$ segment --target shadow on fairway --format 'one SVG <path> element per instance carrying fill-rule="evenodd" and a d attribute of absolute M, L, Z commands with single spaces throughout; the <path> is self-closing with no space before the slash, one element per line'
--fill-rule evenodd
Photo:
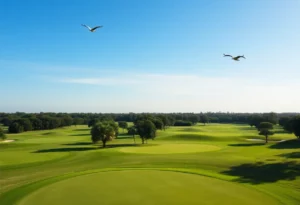
<path fill-rule="evenodd" d="M 285 133 L 290 134 L 292 133 L 284 130 L 275 130 L 274 133 L 277 134 L 287 134 Z"/>
<path fill-rule="evenodd" d="M 288 153 L 277 155 L 278 156 L 288 158 L 300 158 L 300 152 L 291 152 L 293 153 Z"/>
<path fill-rule="evenodd" d="M 238 144 L 230 144 L 227 146 L 240 147 L 245 147 L 258 146 L 262 146 L 266 144 L 264 143 L 240 143 Z"/>
<path fill-rule="evenodd" d="M 94 143 L 90 142 L 75 142 L 75 143 L 61 144 L 63 145 L 72 146 L 85 145 L 91 145 Z"/>
<path fill-rule="evenodd" d="M 100 145 L 101 147 L 99 148 L 104 149 L 114 148 L 125 147 L 136 147 L 141 145 L 139 144 L 107 144 L 105 148 L 102 147 L 102 145 Z"/>
<path fill-rule="evenodd" d="M 95 144 L 91 142 L 76 142 L 74 143 L 63 144 L 61 145 L 70 146 L 85 146 L 90 145 L 97 146 L 97 148 L 102 148 L 102 143 L 100 142 Z M 106 148 L 111 148 L 124 147 L 141 146 L 141 144 L 125 143 L 127 144 L 106 144 Z"/>
<path fill-rule="evenodd" d="M 275 144 L 270 146 L 270 148 L 275 149 L 293 149 L 300 148 L 300 140 L 296 139 L 292 140 L 289 140 L 281 142 Z"/>
<path fill-rule="evenodd" d="M 69 147 L 65 148 L 61 148 L 47 149 L 38 150 L 32 153 L 44 153 L 59 152 L 65 152 L 80 151 L 85 151 L 94 150 L 97 148 L 89 147 Z"/>
<path fill-rule="evenodd" d="M 90 131 L 90 128 L 85 128 L 83 129 L 73 129 L 73 131 Z"/>
<path fill-rule="evenodd" d="M 276 182 L 280 180 L 294 180 L 297 178 L 296 177 L 300 176 L 300 164 L 299 164 L 295 162 L 287 162 L 273 163 L 267 164 L 260 162 L 252 164 L 243 164 L 238 166 L 234 166 L 230 168 L 230 170 L 222 172 L 222 174 L 230 175 L 239 177 L 236 181 L 242 183 L 260 184 L 263 183 L 272 183 Z"/>
<path fill-rule="evenodd" d="M 73 134 L 68 136 L 91 136 L 91 134 L 89 133 L 85 133 L 83 134 Z"/>

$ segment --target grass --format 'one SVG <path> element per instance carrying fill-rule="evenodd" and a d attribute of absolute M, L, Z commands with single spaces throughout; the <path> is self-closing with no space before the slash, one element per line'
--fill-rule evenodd
<path fill-rule="evenodd" d="M 121 152 L 131 153 L 144 154 L 165 154 L 184 153 L 189 153 L 204 152 L 215 151 L 220 149 L 219 147 L 212 145 L 191 144 L 190 144 L 161 144 L 163 145 L 153 146 L 149 146 L 145 147 L 139 146 L 129 147 L 125 147 L 120 149 Z"/>
<path fill-rule="evenodd" d="M 7 134 L 8 139 L 13 139 L 17 141 L 10 143 L 0 143 L 0 197 L 1 205 L 20 204 L 38 204 L 42 199 L 44 204 L 62 204 L 54 200 L 63 200 L 65 204 L 78 204 L 84 198 L 86 204 L 96 204 L 98 199 L 109 204 L 125 204 L 126 200 L 130 204 L 158 204 L 181 204 L 180 200 L 185 200 L 187 204 L 215 203 L 232 204 L 237 200 L 237 204 L 261 204 L 297 204 L 300 200 L 300 172 L 299 141 L 291 134 L 283 132 L 279 127 L 275 127 L 276 133 L 270 140 L 288 140 L 280 143 L 273 142 L 266 145 L 264 143 L 247 141 L 246 139 L 263 139 L 254 128 L 247 125 L 209 124 L 205 126 L 201 124 L 191 127 L 171 127 L 164 131 L 158 131 L 155 141 L 149 140 L 147 145 L 141 145 L 141 140 L 137 137 L 135 146 L 132 136 L 128 136 L 120 130 L 121 136 L 112 142 L 108 142 L 108 149 L 102 149 L 100 144 L 93 145 L 90 140 L 89 130 L 87 126 L 74 126 L 55 130 L 28 132 L 20 134 Z M 172 194 L 174 197 L 162 197 L 164 194 Z M 128 170 L 123 172 L 111 172 L 113 170 Z M 181 174 L 176 171 L 196 174 Z M 157 170 L 169 170 L 161 173 Z M 111 171 L 101 172 L 109 168 Z"/>
<path fill-rule="evenodd" d="M 40 189 L 20 201 L 19 205 L 32 205 L 39 204 L 42 200 L 44 205 L 61 204 L 70 204 L 74 205 L 89 204 L 122 204 L 126 205 L 137 204 L 144 204 L 148 205 L 155 204 L 176 204 L 180 205 L 187 204 L 193 205 L 200 204 L 204 201 L 211 204 L 219 204 L 225 201 L 231 201 L 231 204 L 276 204 L 277 201 L 268 196 L 257 191 L 237 184 L 203 176 L 172 172 L 147 170 L 148 171 L 134 170 L 128 170 L 124 171 L 119 171 L 101 172 L 94 174 L 85 175 L 64 180 Z M 222 187 L 228 187 L 224 190 Z"/>

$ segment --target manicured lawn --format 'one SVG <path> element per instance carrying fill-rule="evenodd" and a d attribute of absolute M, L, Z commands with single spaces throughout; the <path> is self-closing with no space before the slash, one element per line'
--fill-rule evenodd
<path fill-rule="evenodd" d="M 226 201 L 237 205 L 242 204 L 246 205 L 259 204 L 280 204 L 269 196 L 261 193 L 257 190 L 248 188 L 242 185 L 199 175 L 165 171 L 154 171 L 150 170 L 138 171 L 129 171 L 117 171 L 103 172 L 75 177 L 58 182 L 40 189 L 26 197 L 18 204 L 23 205 L 39 205 L 42 200 L 43 205 L 63 204 L 68 205 L 97 204 L 104 204 L 117 205 L 122 204 L 126 205 L 139 204 L 153 205 L 162 204 L 194 205 L 203 204 L 222 204 Z"/>
<path fill-rule="evenodd" d="M 7 138 L 16 141 L 9 143 L 0 143 L 0 199 L 1 205 L 20 204 L 51 204 L 175 204 L 274 204 L 299 204 L 300 198 L 300 142 L 292 134 L 284 133 L 280 127 L 275 127 L 276 134 L 269 140 L 289 140 L 278 143 L 272 142 L 266 145 L 262 142 L 256 141 L 247 141 L 247 139 L 264 139 L 255 129 L 247 125 L 209 124 L 205 126 L 199 124 L 191 127 L 171 127 L 163 131 L 158 131 L 156 140 L 148 140 L 148 144 L 142 145 L 137 135 L 135 145 L 132 137 L 125 134 L 120 130 L 121 136 L 108 144 L 106 149 L 101 148 L 101 144 L 92 144 L 90 139 L 89 128 L 85 126 L 75 126 L 53 130 L 30 132 L 19 134 L 7 134 Z"/>
<path fill-rule="evenodd" d="M 221 149 L 217 146 L 212 145 L 190 144 L 161 144 L 163 145 L 149 146 L 145 147 L 141 146 L 133 147 L 125 147 L 120 149 L 121 152 L 133 153 L 137 153 L 144 154 L 142 153 L 149 154 L 166 154 L 185 153 L 189 153 L 204 152 L 215 151 Z"/>

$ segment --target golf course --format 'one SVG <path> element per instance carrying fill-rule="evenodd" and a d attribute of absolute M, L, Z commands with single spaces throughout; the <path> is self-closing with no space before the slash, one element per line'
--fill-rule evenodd
<path fill-rule="evenodd" d="M 300 142 L 293 134 L 287 133 L 277 124 L 274 128 L 275 134 L 269 137 L 269 143 L 265 144 L 263 136 L 259 135 L 256 129 L 244 124 L 226 124 L 210 123 L 205 125 L 198 123 L 191 127 L 178 126 L 171 126 L 164 130 L 157 130 L 156 138 L 143 144 L 139 136 L 135 134 L 135 139 L 119 128 L 119 135 L 103 148 L 101 143 L 91 143 L 91 128 L 85 125 L 69 126 L 52 130 L 30 131 L 17 134 L 7 134 L 7 141 L 0 141 L 0 205 L 47 205 L 58 204 L 69 205 L 96 204 L 115 205 L 119 204 L 128 205 L 142 204 L 146 205 L 167 204 L 185 205 L 208 204 L 300 204 Z"/>

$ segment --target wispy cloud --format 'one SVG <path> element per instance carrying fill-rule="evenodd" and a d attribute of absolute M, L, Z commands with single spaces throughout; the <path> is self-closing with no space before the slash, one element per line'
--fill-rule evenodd
<path fill-rule="evenodd" d="M 108 86 L 120 88 L 130 91 L 127 96 L 122 98 L 123 105 L 129 107 L 138 103 L 140 107 L 147 107 L 148 111 L 198 111 L 196 110 L 215 111 L 253 112 L 266 111 L 294 111 L 298 110 L 295 106 L 295 102 L 299 101 L 300 99 L 295 93 L 294 88 L 298 86 L 300 87 L 300 83 L 273 80 L 264 82 L 259 78 L 248 78 L 239 76 L 231 77 L 211 77 L 195 75 L 179 75 L 152 73 L 143 73 L 141 74 L 128 73 L 115 76 L 87 78 L 61 78 L 58 82 L 72 84 L 84 84 L 92 86 Z M 131 109 L 138 109 L 136 106 Z"/>
<path fill-rule="evenodd" d="M 141 82 L 136 79 L 125 79 L 118 77 L 114 78 L 108 77 L 106 78 L 66 78 L 60 79 L 57 81 L 64 83 L 82 84 L 95 85 L 106 85 L 110 86 L 119 85 L 126 85 L 137 84 Z"/>

